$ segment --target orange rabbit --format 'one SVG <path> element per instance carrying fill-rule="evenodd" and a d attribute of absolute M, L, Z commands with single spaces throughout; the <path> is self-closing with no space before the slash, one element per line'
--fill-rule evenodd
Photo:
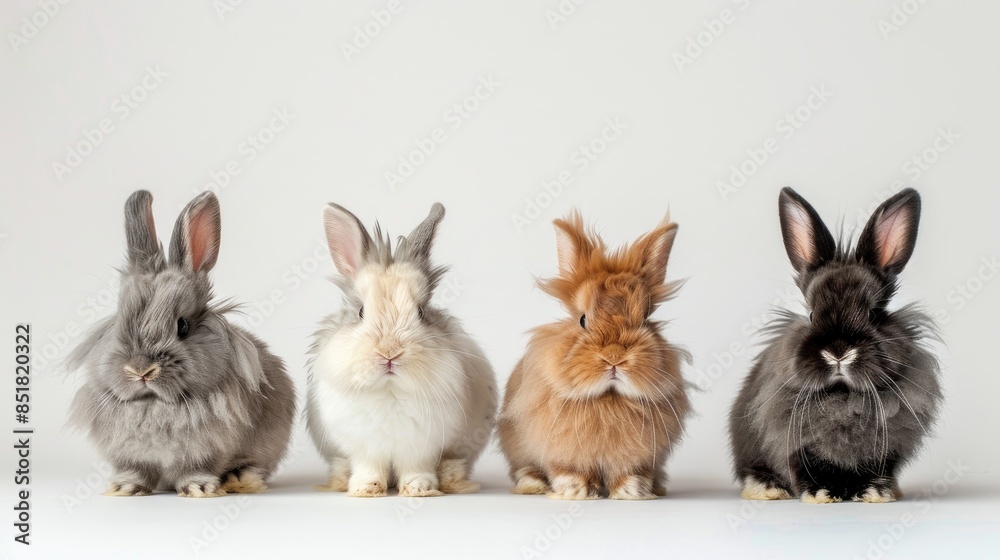
<path fill-rule="evenodd" d="M 560 300 L 570 316 L 535 329 L 524 356 L 509 378 L 499 424 L 500 445 L 510 464 L 515 494 L 543 494 L 559 499 L 651 499 L 665 494 L 664 462 L 682 436 L 684 420 L 690 409 L 680 368 L 686 353 L 668 343 L 660 333 L 661 323 L 650 318 L 657 306 L 672 296 L 677 284 L 665 282 L 666 266 L 678 226 L 667 218 L 629 247 L 609 252 L 598 234 L 586 231 L 579 213 L 573 212 L 566 220 L 555 220 L 559 276 L 539 283 L 542 290 Z"/>

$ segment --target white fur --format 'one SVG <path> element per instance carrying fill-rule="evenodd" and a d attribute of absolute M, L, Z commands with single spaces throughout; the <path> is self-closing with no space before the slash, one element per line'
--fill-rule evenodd
<path fill-rule="evenodd" d="M 767 485 L 750 476 L 744 478 L 741 494 L 741 498 L 745 500 L 783 500 L 790 499 L 791 495 L 783 489 Z"/>
<path fill-rule="evenodd" d="M 594 499 L 598 496 L 592 496 L 587 489 L 586 481 L 581 477 L 574 475 L 560 474 L 553 477 L 551 481 L 552 491 L 546 495 L 550 498 L 564 500 L 581 500 Z"/>
<path fill-rule="evenodd" d="M 651 478 L 630 475 L 616 488 L 611 492 L 609 497 L 612 499 L 629 500 L 647 500 L 656 499 L 656 495 L 653 491 Z"/>
<path fill-rule="evenodd" d="M 819 504 L 824 504 L 841 502 L 841 498 L 836 498 L 830 495 L 829 491 L 825 489 L 820 489 L 814 494 L 808 491 L 803 493 L 800 500 L 804 503 Z"/>
<path fill-rule="evenodd" d="M 820 352 L 821 356 L 827 364 L 836 367 L 844 366 L 845 367 L 850 365 L 857 359 L 858 355 L 857 349 L 853 348 L 845 353 L 842 357 L 838 358 L 834 356 L 829 350 L 823 350 Z"/>
<path fill-rule="evenodd" d="M 867 503 L 887 503 L 896 501 L 896 496 L 891 490 L 883 489 L 879 489 L 872 487 L 868 487 L 863 494 L 851 498 L 855 501 Z"/>
<path fill-rule="evenodd" d="M 521 468 L 516 471 L 513 477 L 515 481 L 515 486 L 511 492 L 515 494 L 544 494 L 549 490 L 548 485 L 543 479 L 539 478 L 533 474 L 534 469 L 528 468 Z"/>
<path fill-rule="evenodd" d="M 309 385 L 308 424 L 315 444 L 331 465 L 331 478 L 342 478 L 345 460 L 349 474 L 347 489 L 351 495 L 384 495 L 384 489 L 397 484 L 404 495 L 438 495 L 438 471 L 443 459 L 465 459 L 470 468 L 489 440 L 496 408 L 496 391 L 494 374 L 479 346 L 449 317 L 438 314 L 437 325 L 429 326 L 420 318 L 417 304 L 426 288 L 420 271 L 405 262 L 388 265 L 368 264 L 359 269 L 353 285 L 364 306 L 364 319 L 357 320 L 359 309 L 347 308 L 327 319 L 317 338 Z M 392 376 L 385 361 L 392 358 Z M 451 466 L 448 475 L 451 480 L 456 478 Z"/>
<path fill-rule="evenodd" d="M 820 354 L 823 360 L 829 365 L 834 368 L 834 377 L 842 377 L 850 380 L 852 377 L 850 366 L 854 363 L 858 356 L 858 352 L 856 348 L 850 348 L 844 355 L 839 358 L 835 356 L 828 350 L 822 350 Z"/>

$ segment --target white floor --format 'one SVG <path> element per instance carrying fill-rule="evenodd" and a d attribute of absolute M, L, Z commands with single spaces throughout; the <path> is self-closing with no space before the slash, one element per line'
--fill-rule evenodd
<path fill-rule="evenodd" d="M 566 502 L 507 494 L 509 486 L 499 464 L 486 464 L 476 478 L 485 484 L 481 494 L 423 499 L 357 499 L 312 490 L 320 477 L 298 472 L 280 474 L 267 494 L 196 500 L 162 494 L 140 498 L 109 498 L 98 495 L 104 484 L 95 473 L 88 479 L 50 479 L 33 489 L 31 547 L 10 546 L 12 558 L 143 558 L 399 558 L 404 559 L 631 558 L 947 558 L 951 559 L 1000 558 L 1000 491 L 976 489 L 965 483 L 953 487 L 911 484 L 909 499 L 891 504 L 806 505 L 795 501 L 763 503 L 739 501 L 736 490 L 719 481 L 677 481 L 668 498 L 650 502 Z"/>

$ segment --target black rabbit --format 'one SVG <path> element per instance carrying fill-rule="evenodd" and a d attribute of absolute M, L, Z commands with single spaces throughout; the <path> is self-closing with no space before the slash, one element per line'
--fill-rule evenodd
<path fill-rule="evenodd" d="M 912 304 L 893 311 L 886 307 L 897 289 L 897 277 L 912 256 L 919 222 L 920 198 L 917 192 L 907 188 L 882 203 L 870 218 L 853 251 L 837 244 L 813 207 L 789 187 L 780 194 L 779 208 L 782 236 L 810 315 L 806 316 L 785 312 L 764 331 L 772 337 L 745 381 L 730 413 L 730 432 L 735 471 L 744 499 L 787 499 L 797 495 L 803 502 L 824 503 L 844 501 L 887 502 L 899 497 L 897 477 L 902 466 L 912 459 L 933 423 L 942 398 L 938 362 L 924 344 L 935 333 L 931 319 Z"/>

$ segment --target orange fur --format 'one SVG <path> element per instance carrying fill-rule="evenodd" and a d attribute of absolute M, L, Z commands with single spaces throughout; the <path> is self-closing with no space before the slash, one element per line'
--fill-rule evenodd
<path fill-rule="evenodd" d="M 668 219 L 630 246 L 610 253 L 596 234 L 586 232 L 579 214 L 573 213 L 568 219 L 555 221 L 559 240 L 559 276 L 541 283 L 541 288 L 561 301 L 571 317 L 536 329 L 524 355 L 509 379 L 499 425 L 500 444 L 511 466 L 511 477 L 543 475 L 552 488 L 554 497 L 593 498 L 599 493 L 629 499 L 662 495 L 665 478 L 662 467 L 674 444 L 680 439 L 689 405 L 681 372 L 682 353 L 660 336 L 660 324 L 648 318 L 658 305 L 670 297 L 672 290 L 664 281 L 666 265 L 677 226 Z M 614 381 L 611 367 L 622 377 Z M 581 316 L 586 315 L 586 328 L 580 325 Z"/>

